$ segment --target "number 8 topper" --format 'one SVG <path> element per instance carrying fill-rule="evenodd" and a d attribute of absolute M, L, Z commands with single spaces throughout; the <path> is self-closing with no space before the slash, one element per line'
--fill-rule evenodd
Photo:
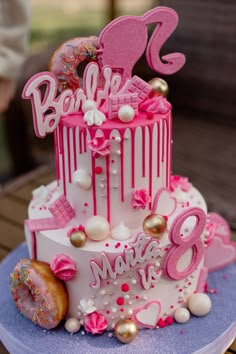
<path fill-rule="evenodd" d="M 98 39 L 97 59 L 101 68 L 106 65 L 110 66 L 114 70 L 118 72 L 122 75 L 123 82 L 128 78 L 132 76 L 132 70 L 134 65 L 144 52 L 146 47 L 146 56 L 148 64 L 153 70 L 159 73 L 169 75 L 174 73 L 181 69 L 185 62 L 185 56 L 181 53 L 174 53 L 166 55 L 160 58 L 160 51 L 163 45 L 176 28 L 178 23 L 178 15 L 174 10 L 169 8 L 160 6 L 147 12 L 142 16 L 123 16 L 114 20 L 103 29 Z M 157 24 L 149 41 L 148 40 L 148 33 L 147 26 L 150 24 Z"/>
<path fill-rule="evenodd" d="M 201 236 L 204 231 L 206 223 L 206 215 L 202 209 L 198 208 L 190 208 L 177 216 L 173 223 L 169 232 L 169 239 L 173 245 L 168 252 L 164 261 L 163 268 L 164 273 L 171 279 L 176 280 L 180 280 L 185 278 L 195 271 L 199 264 L 202 259 L 204 252 L 204 246 L 202 241 Z M 176 268 L 180 259 L 183 255 L 190 247 L 192 250 L 192 257 L 190 263 L 184 270 L 180 271 Z M 185 237 L 181 236 L 181 229 L 184 223 L 189 217 L 195 217 L 196 221 L 192 231 Z"/>

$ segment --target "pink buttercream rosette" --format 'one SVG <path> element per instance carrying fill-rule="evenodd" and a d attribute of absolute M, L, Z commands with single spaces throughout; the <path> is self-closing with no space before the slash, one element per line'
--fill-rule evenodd
<path fill-rule="evenodd" d="M 179 188 L 184 192 L 188 192 L 190 189 L 192 185 L 189 181 L 187 177 L 184 177 L 176 175 L 172 175 L 170 181 L 170 190 L 173 192 L 175 189 Z"/>
<path fill-rule="evenodd" d="M 110 141 L 106 139 L 105 139 L 104 135 L 99 135 L 95 137 L 92 140 L 88 141 L 87 145 L 89 149 L 93 152 L 93 155 L 97 155 L 96 154 L 104 156 L 108 155 L 110 152 Z"/>
<path fill-rule="evenodd" d="M 103 315 L 96 312 L 94 312 L 92 313 L 87 315 L 84 319 L 84 326 L 85 330 L 93 334 L 102 334 L 107 328 L 107 322 L 104 316 Z"/>
<path fill-rule="evenodd" d="M 155 97 L 145 100 L 144 102 L 140 104 L 139 108 L 143 111 L 150 112 L 154 114 L 164 114 L 170 111 L 170 110 L 172 106 L 167 100 L 165 97 L 160 96 L 156 97 L 155 95 Z"/>
<path fill-rule="evenodd" d="M 151 199 L 147 190 L 145 189 L 139 189 L 141 190 L 137 190 L 133 191 L 132 206 L 135 209 L 140 209 L 138 208 L 145 209 L 146 205 L 151 202 Z"/>
<path fill-rule="evenodd" d="M 60 279 L 66 282 L 73 279 L 77 272 L 77 270 L 75 262 L 69 257 L 63 254 L 57 254 L 52 260 L 50 264 L 50 267 L 55 276 Z"/>

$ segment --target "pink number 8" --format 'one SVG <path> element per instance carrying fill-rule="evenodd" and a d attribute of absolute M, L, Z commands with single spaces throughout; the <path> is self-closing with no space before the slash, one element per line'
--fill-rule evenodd
<path fill-rule="evenodd" d="M 169 235 L 170 240 L 173 244 L 164 261 L 163 268 L 164 273 L 170 278 L 174 280 L 180 280 L 185 278 L 192 273 L 196 269 L 200 262 L 203 256 L 204 250 L 204 246 L 202 240 L 200 238 L 204 230 L 206 222 L 206 216 L 203 210 L 199 208 L 190 208 L 178 216 L 174 221 L 170 230 Z M 181 228 L 186 219 L 193 216 L 197 217 L 195 225 L 193 229 L 187 237 L 181 237 Z M 178 262 L 185 252 L 192 247 L 192 258 L 190 263 L 183 271 L 178 271 L 177 266 Z"/>

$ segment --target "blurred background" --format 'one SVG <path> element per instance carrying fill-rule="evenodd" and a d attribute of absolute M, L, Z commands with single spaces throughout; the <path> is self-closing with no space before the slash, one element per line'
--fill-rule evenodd
<path fill-rule="evenodd" d="M 184 68 L 176 74 L 169 77 L 162 77 L 168 82 L 170 89 L 169 100 L 173 105 L 174 126 L 173 131 L 174 144 L 173 153 L 173 170 L 175 174 L 186 175 L 206 197 L 210 210 L 218 211 L 230 221 L 231 227 L 236 228 L 236 205 L 235 201 L 236 165 L 236 138 L 235 134 L 236 116 L 235 82 L 236 46 L 236 0 L 200 0 L 196 1 L 184 0 L 68 0 L 31 0 L 32 18 L 29 53 L 18 86 L 16 95 L 4 117 L 0 122 L 0 182 L 3 183 L 41 164 L 53 162 L 52 136 L 42 139 L 36 138 L 33 130 L 30 102 L 21 100 L 21 92 L 26 81 L 34 74 L 47 68 L 47 63 L 56 47 L 67 39 L 80 36 L 97 35 L 105 25 L 115 17 L 126 14 L 140 15 L 158 5 L 169 6 L 177 11 L 180 21 L 177 29 L 162 49 L 162 54 L 178 51 L 186 54 L 187 62 Z M 134 73 L 146 80 L 160 76 L 149 69 L 143 56 L 135 66 Z"/>

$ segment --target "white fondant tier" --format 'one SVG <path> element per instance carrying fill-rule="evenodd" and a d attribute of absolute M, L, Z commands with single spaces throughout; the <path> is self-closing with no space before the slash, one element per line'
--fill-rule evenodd
<path fill-rule="evenodd" d="M 32 247 L 36 255 L 37 259 L 50 263 L 56 255 L 64 254 L 69 257 L 75 262 L 78 271 L 74 279 L 66 282 L 69 296 L 69 308 L 68 317 L 78 317 L 83 320 L 84 313 L 81 304 L 81 300 L 88 301 L 96 308 L 97 312 L 104 315 L 111 329 L 119 319 L 135 316 L 135 321 L 150 328 L 157 318 L 173 317 L 173 313 L 177 308 L 186 306 L 186 301 L 190 295 L 201 287 L 204 256 L 194 271 L 183 279 L 179 280 L 173 280 L 166 276 L 162 268 L 165 259 L 172 245 L 169 238 L 169 231 L 175 219 L 185 211 L 196 206 L 206 212 L 206 207 L 204 199 L 196 189 L 191 187 L 189 191 L 182 193 L 185 197 L 183 203 L 183 195 L 179 199 L 179 193 L 173 191 L 172 196 L 177 197 L 177 205 L 175 211 L 168 217 L 167 230 L 159 241 L 143 233 L 141 228 L 132 231 L 132 237 L 128 240 L 118 242 L 110 237 L 100 242 L 88 240 L 82 248 L 76 248 L 71 245 L 67 232 L 73 227 L 78 225 L 81 221 L 78 217 L 72 219 L 65 228 L 55 230 L 30 233 L 26 226 L 25 231 L 30 254 L 32 257 Z M 55 181 L 49 185 L 37 190 L 29 206 L 29 220 L 52 216 L 47 208 L 63 193 Z M 189 267 L 193 257 L 193 252 L 191 246 L 182 256 L 178 263 L 178 272 Z M 183 238 L 191 233 L 195 225 L 195 219 L 192 215 L 182 224 L 181 233 Z M 203 232 L 201 239 L 205 238 Z"/>
<path fill-rule="evenodd" d="M 100 215 L 105 217 L 113 229 L 123 221 L 125 225 L 131 229 L 141 228 L 141 223 L 144 217 L 151 208 L 151 202 L 142 208 L 136 209 L 132 207 L 132 196 L 134 190 L 145 189 L 152 200 L 160 187 L 169 188 L 171 164 L 171 127 L 172 121 L 171 112 L 164 114 L 154 114 L 151 119 L 147 119 L 147 113 L 141 112 L 132 122 L 124 123 L 117 120 L 106 120 L 101 127 L 90 127 L 83 123 L 83 114 L 74 114 L 61 118 L 60 124 L 55 133 L 55 144 L 57 175 L 58 182 L 76 214 L 77 219 L 84 223 L 89 218 L 94 215 Z M 100 150 L 95 148 L 91 151 L 88 142 L 101 135 L 105 142 Z M 110 152 L 104 152 L 106 143 Z"/>

